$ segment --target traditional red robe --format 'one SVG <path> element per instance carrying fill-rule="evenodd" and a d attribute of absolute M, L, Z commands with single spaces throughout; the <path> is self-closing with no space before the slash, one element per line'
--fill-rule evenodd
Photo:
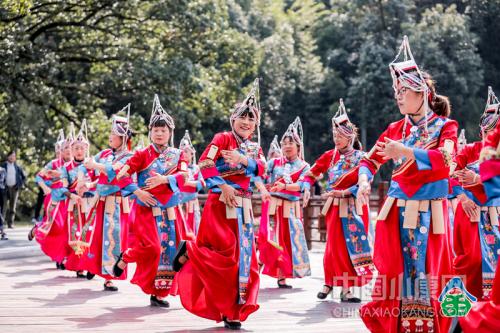
<path fill-rule="evenodd" d="M 159 236 L 157 221 L 152 208 L 136 199 L 135 206 L 135 218 L 133 223 L 134 227 L 135 243 L 124 252 L 123 259 L 126 263 L 136 263 L 137 267 L 131 282 L 140 286 L 144 293 L 164 297 L 171 293 L 173 274 L 167 278 L 158 276 L 158 269 L 163 249 L 162 240 Z M 169 202 L 180 187 L 184 186 L 187 168 L 187 161 L 184 155 L 179 149 L 169 147 L 161 153 L 153 144 L 144 149 L 136 151 L 132 157 L 124 164 L 129 167 L 128 174 L 138 173 L 138 186 L 129 190 L 133 192 L 139 187 L 144 187 L 147 179 L 157 174 L 168 175 L 169 183 L 159 185 L 149 190 L 159 204 L 155 208 L 163 215 Z M 179 216 L 178 211 L 175 215 L 175 230 L 176 238 L 174 246 L 178 243 L 180 236 L 179 231 L 182 226 L 178 224 Z M 163 284 L 156 283 L 161 279 Z"/>
<path fill-rule="evenodd" d="M 83 194 L 82 203 L 79 204 L 70 198 L 66 199 L 68 208 L 67 221 L 66 225 L 68 229 L 68 245 L 72 248 L 67 258 L 66 265 L 66 269 L 74 271 L 80 271 L 84 270 L 84 263 L 82 259 L 86 254 L 91 243 L 94 233 L 93 226 L 97 203 L 96 198 L 95 187 L 89 189 Z M 67 186 L 66 193 L 76 194 L 79 182 L 91 183 L 97 179 L 94 170 L 87 170 L 83 164 L 72 161 L 65 164 L 63 171 L 63 177 Z M 84 208 L 84 204 L 88 209 Z"/>
<path fill-rule="evenodd" d="M 455 274 L 465 276 L 464 282 L 466 287 L 469 292 L 479 299 L 483 298 L 482 280 L 482 255 L 479 234 L 479 226 L 480 222 L 476 221 L 472 222 L 465 212 L 460 201 L 456 209 L 454 225 L 454 238 L 453 245 L 456 256 L 453 261 Z M 457 165 L 455 170 L 460 170 L 468 168 L 477 173 L 478 162 L 480 153 L 482 146 L 482 142 L 475 142 L 465 146 L 461 152 L 454 158 Z M 487 200 L 483 185 L 478 176 L 477 182 L 470 184 L 457 184 L 459 180 L 454 180 L 454 187 L 459 186 L 466 190 L 475 202 L 481 206 L 485 204 Z M 453 191 L 456 193 L 460 192 L 460 189 Z"/>
<path fill-rule="evenodd" d="M 370 331 L 377 332 L 392 333 L 410 331 L 443 333 L 448 331 L 450 319 L 442 316 L 438 298 L 447 281 L 440 277 L 452 275 L 451 251 L 449 243 L 449 227 L 446 198 L 449 192 L 449 167 L 457 139 L 457 122 L 438 116 L 431 112 L 426 116 L 427 124 L 423 118 L 417 125 L 409 119 L 406 127 L 404 119 L 390 124 L 377 141 L 384 144 L 386 138 L 403 141 L 406 146 L 413 149 L 415 159 L 397 161 L 386 201 L 380 213 L 376 226 L 374 250 L 374 262 L 379 274 L 372 296 L 375 300 L 363 306 L 360 311 L 362 319 Z M 411 295 L 414 291 L 401 288 L 401 284 L 407 280 L 406 276 L 426 284 L 426 289 L 420 289 L 422 293 L 427 293 L 425 305 L 420 306 L 411 301 Z M 361 163 L 360 172 L 372 176 L 385 161 L 373 149 Z"/>
<path fill-rule="evenodd" d="M 354 286 L 358 287 L 370 283 L 373 264 L 368 243 L 369 223 L 369 210 L 367 205 L 362 207 L 362 212 L 356 212 L 363 222 L 364 230 L 356 230 L 351 234 L 348 228 L 344 228 L 340 212 L 340 206 L 337 198 L 336 203 L 329 202 L 325 218 L 327 229 L 327 241 L 323 260 L 325 279 L 324 285 L 333 286 L 350 287 Z M 349 189 L 352 194 L 348 209 L 349 214 L 354 214 L 357 209 L 354 204 L 353 199 L 357 191 L 357 186 L 359 163 L 364 154 L 361 150 L 354 150 L 346 155 L 340 154 L 336 149 L 332 149 L 320 156 L 311 168 L 306 179 L 311 185 L 324 173 L 327 177 L 327 191 L 336 190 L 345 190 Z M 358 253 L 349 253 L 347 242 L 356 243 L 365 241 L 365 252 L 360 245 Z M 354 264 L 359 268 L 357 273 Z M 366 237 L 362 240 L 359 235 Z M 368 270 L 360 269 L 365 266 Z"/>
<path fill-rule="evenodd" d="M 216 134 L 212 141 L 202 154 L 199 163 L 202 175 L 211 190 L 204 208 L 198 234 L 195 241 L 187 241 L 187 251 L 189 259 L 177 276 L 180 297 L 183 305 L 187 310 L 196 315 L 204 318 L 220 321 L 225 317 L 231 320 L 238 320 L 243 321 L 252 313 L 258 309 L 257 300 L 259 285 L 258 266 L 253 239 L 245 238 L 243 245 L 239 242 L 241 231 L 238 224 L 240 220 L 236 218 L 228 218 L 226 204 L 220 200 L 220 190 L 217 185 L 227 184 L 235 188 L 238 196 L 244 200 L 251 195 L 250 181 L 252 176 L 263 176 L 265 165 L 261 149 L 254 143 L 247 141 L 240 145 L 232 132 L 225 132 Z M 225 164 L 221 156 L 221 151 L 239 149 L 241 153 L 246 155 L 248 159 L 248 166 Z M 240 276 L 240 247 L 250 251 L 250 264 L 249 271 L 246 271 L 246 284 L 242 287 Z"/>
<path fill-rule="evenodd" d="M 300 278 L 310 275 L 310 265 L 303 227 L 302 214 L 302 208 L 300 202 L 301 193 L 305 186 L 309 187 L 309 183 L 304 183 L 304 175 L 309 171 L 310 167 L 308 163 L 298 158 L 294 161 L 289 161 L 284 157 L 268 160 L 266 175 L 266 186 L 270 189 L 278 183 L 291 184 L 297 184 L 301 187 L 299 191 L 282 190 L 275 192 L 270 191 L 273 211 L 270 212 L 268 203 L 262 205 L 262 213 L 259 230 L 259 260 L 264 265 L 262 273 L 276 278 Z"/>
<path fill-rule="evenodd" d="M 49 177 L 38 174 L 36 179 L 44 181 L 51 188 L 51 193 L 47 194 L 44 199 L 44 215 L 42 221 L 38 223 L 35 233 L 36 240 L 40 245 L 42 251 L 54 261 L 61 262 L 65 259 L 70 252 L 67 242 L 68 238 L 68 231 L 66 226 L 67 206 L 66 197 L 60 194 L 63 183 L 60 177 Z M 45 166 L 44 171 L 52 170 L 55 171 L 60 171 L 64 164 L 64 160 L 61 157 L 50 162 Z"/>
<path fill-rule="evenodd" d="M 484 301 L 475 303 L 467 316 L 459 319 L 463 332 L 468 333 L 495 333 L 499 331 L 500 325 L 500 265 L 497 265 L 496 273 L 494 278 L 490 301 Z M 491 201 L 500 199 L 500 160 L 497 155 L 496 157 L 483 161 L 480 165 L 480 175 L 487 194 L 487 199 Z M 485 140 L 483 148 L 496 150 L 500 140 L 500 121 L 494 131 L 489 134 Z"/>
<path fill-rule="evenodd" d="M 89 250 L 83 258 L 83 263 L 84 269 L 94 274 L 101 276 L 107 280 L 116 279 L 112 274 L 112 268 L 119 254 L 127 248 L 129 230 L 128 230 L 130 206 L 129 199 L 121 194 L 128 194 L 127 189 L 131 187 L 132 181 L 131 177 L 125 177 L 119 180 L 116 179 L 116 171 L 112 167 L 124 163 L 133 155 L 127 151 L 116 154 L 112 149 L 106 149 L 97 154 L 94 158 L 96 162 L 105 165 L 106 169 L 105 172 L 99 172 L 97 187 L 97 192 L 100 198 L 97 207 L 94 224 L 94 234 L 92 243 L 90 245 Z M 127 278 L 126 270 L 123 275 L 118 278 L 123 280 Z M 103 245 L 107 253 L 103 255 Z"/>

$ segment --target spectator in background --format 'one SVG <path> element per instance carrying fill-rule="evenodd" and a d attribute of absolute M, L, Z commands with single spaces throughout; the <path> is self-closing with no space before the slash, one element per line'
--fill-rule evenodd
<path fill-rule="evenodd" d="M 5 186 L 4 197 L 6 199 L 4 203 L 8 203 L 7 212 L 6 216 L 8 228 L 13 228 L 13 224 L 16 210 L 17 202 L 20 190 L 24 184 L 26 177 L 23 170 L 16 162 L 16 153 L 12 150 L 7 156 L 7 161 L 3 163 L 0 166 L 6 170 Z"/>
<path fill-rule="evenodd" d="M 4 196 L 5 186 L 6 170 L 2 167 L 0 165 L 0 240 L 6 240 L 8 239 L 3 229 L 4 225 L 4 219 L 3 215 L 4 209 Z"/>

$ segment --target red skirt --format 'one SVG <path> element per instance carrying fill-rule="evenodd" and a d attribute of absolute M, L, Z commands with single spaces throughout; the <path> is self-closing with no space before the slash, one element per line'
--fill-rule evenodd
<path fill-rule="evenodd" d="M 183 204 L 176 206 L 177 215 L 178 214 L 177 218 L 177 222 L 176 225 L 178 225 L 179 236 L 181 240 L 194 240 L 195 238 L 194 232 L 191 230 L 187 224 L 187 219 L 188 217 L 186 211 L 188 211 L 183 208 L 187 207 Z"/>
<path fill-rule="evenodd" d="M 466 277 L 462 279 L 464 282 L 467 290 L 481 301 L 483 295 L 482 286 L 482 260 L 481 249 L 478 226 L 479 222 L 472 222 L 463 209 L 462 204 L 458 203 L 454 221 L 454 241 L 453 245 L 456 256 L 453 261 L 454 270 L 456 275 L 461 275 Z"/>
<path fill-rule="evenodd" d="M 226 205 L 219 201 L 219 194 L 210 193 L 202 215 L 199 232 L 195 241 L 187 241 L 188 260 L 176 277 L 182 304 L 189 311 L 198 316 L 220 322 L 224 316 L 231 320 L 245 321 L 250 314 L 258 310 L 257 300 L 259 284 L 258 264 L 254 246 L 251 262 L 251 269 L 249 277 L 246 304 L 238 304 L 239 288 L 238 278 L 239 274 L 239 246 L 238 225 L 236 219 L 226 219 Z"/>
<path fill-rule="evenodd" d="M 84 269 L 94 274 L 98 275 L 107 280 L 117 279 L 120 280 L 125 280 L 127 277 L 127 271 L 126 269 L 119 279 L 111 275 L 102 273 L 102 258 L 103 234 L 105 207 L 105 201 L 100 200 L 97 205 L 97 210 L 95 219 L 93 239 L 91 243 L 87 254 L 82 259 Z M 120 241 L 122 251 L 127 248 L 128 234 L 128 214 L 123 212 L 123 206 L 121 203 L 120 228 Z"/>
<path fill-rule="evenodd" d="M 327 238 L 323 262 L 325 279 L 324 285 L 346 287 L 359 287 L 371 282 L 370 278 L 363 278 L 357 275 L 348 252 L 342 222 L 339 216 L 339 206 L 332 205 L 325 218 L 327 230 Z M 369 232 L 369 212 L 366 204 L 363 208 L 363 215 L 361 216 L 367 237 Z"/>
<path fill-rule="evenodd" d="M 124 252 L 123 259 L 126 263 L 136 263 L 137 266 L 133 277 L 130 282 L 139 286 L 144 293 L 161 297 L 165 297 L 171 294 L 171 289 L 175 288 L 175 278 L 171 288 L 159 289 L 155 287 L 155 280 L 158 270 L 161 252 L 160 242 L 155 218 L 150 207 L 142 206 L 136 203 L 135 205 L 135 219 L 133 223 L 134 229 L 135 241 L 133 247 L 130 247 Z M 179 242 L 180 236 L 178 230 L 180 230 L 178 219 L 175 220 L 177 244 Z M 175 208 L 177 217 L 181 217 L 177 208 Z"/>
<path fill-rule="evenodd" d="M 67 200 L 63 200 L 58 202 L 56 207 L 57 211 L 55 213 L 53 222 L 48 233 L 46 235 L 37 229 L 35 235 L 37 241 L 40 245 L 42 251 L 54 261 L 61 262 L 68 256 L 71 250 L 68 245 L 68 232 L 66 223 L 67 211 Z M 45 196 L 44 203 L 44 214 L 41 226 L 48 221 L 48 211 L 51 198 L 51 194 Z"/>
<path fill-rule="evenodd" d="M 198 199 L 196 199 L 181 205 L 181 208 L 183 212 L 185 220 L 186 239 L 191 240 L 195 240 L 196 236 L 196 214 L 200 214 L 195 210 L 200 208 L 199 207 Z M 191 206 L 192 207 L 191 212 L 189 208 L 189 207 Z"/>
<path fill-rule="evenodd" d="M 136 239 L 134 226 L 136 211 L 137 204 L 135 199 L 131 199 L 130 201 L 129 199 L 130 208 L 130 212 L 128 218 L 128 241 L 127 246 L 130 247 L 134 247 L 135 245 L 135 239 Z"/>
<path fill-rule="evenodd" d="M 279 249 L 271 244 L 267 240 L 268 236 L 267 223 L 269 206 L 269 202 L 262 205 L 261 226 L 259 229 L 259 260 L 264 266 L 262 273 L 263 274 L 276 278 L 293 278 L 292 251 L 289 222 L 288 218 L 283 217 L 284 206 L 283 205 L 276 207 L 276 214 L 274 217 L 279 234 L 277 236 L 279 244 L 283 249 Z"/>
<path fill-rule="evenodd" d="M 377 220 L 374 249 L 374 263 L 379 273 L 378 282 L 386 292 L 381 295 L 375 293 L 371 296 L 378 299 L 363 306 L 360 310 L 361 317 L 368 329 L 372 332 L 395 333 L 399 332 L 401 307 L 401 300 L 397 297 L 401 296 L 400 281 L 403 275 L 403 258 L 401 246 L 399 214 L 399 209 L 394 202 L 386 220 Z M 431 303 L 435 313 L 434 322 L 434 333 L 447 333 L 452 320 L 441 315 L 441 310 L 438 298 L 448 280 L 442 281 L 441 276 L 447 276 L 452 277 L 451 251 L 448 240 L 449 224 L 447 210 L 447 203 L 443 201 L 445 234 L 433 234 L 432 229 L 432 219 L 428 240 L 426 260 L 426 273 L 437 280 L 436 286 L 429 288 Z"/>

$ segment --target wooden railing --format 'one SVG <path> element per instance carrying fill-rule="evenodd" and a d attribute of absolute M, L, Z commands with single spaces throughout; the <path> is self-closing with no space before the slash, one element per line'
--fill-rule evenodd
<path fill-rule="evenodd" d="M 326 242 L 326 227 L 325 218 L 320 213 L 325 201 L 326 200 L 318 196 L 312 196 L 307 207 L 304 208 L 303 215 L 304 231 L 309 250 L 310 248 L 311 250 L 312 242 Z M 370 199 L 370 210 L 373 212 L 378 212 L 379 208 L 382 204 L 388 187 L 386 182 L 381 182 L 377 189 Z M 261 206 L 262 202 L 259 195 L 254 195 L 252 198 L 252 202 L 254 215 L 257 224 L 259 223 L 261 214 Z M 199 197 L 200 204 L 203 206 L 207 198 L 208 194 L 200 194 Z"/>

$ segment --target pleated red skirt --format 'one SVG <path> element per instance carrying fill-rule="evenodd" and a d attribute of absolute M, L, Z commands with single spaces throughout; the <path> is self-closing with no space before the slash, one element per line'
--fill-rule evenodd
<path fill-rule="evenodd" d="M 122 259 L 127 263 L 136 263 L 136 270 L 130 282 L 139 286 L 144 293 L 161 297 L 165 297 L 171 294 L 171 289 L 175 288 L 175 279 L 170 288 L 163 288 L 159 289 L 155 287 L 155 280 L 158 270 L 158 266 L 161 253 L 161 249 L 156 222 L 151 208 L 142 206 L 136 203 L 135 206 L 135 219 L 133 223 L 135 239 L 133 247 L 129 247 L 125 252 Z M 176 231 L 177 245 L 181 236 Z M 176 219 L 176 230 L 180 230 Z M 179 218 L 179 213 L 176 208 L 176 214 Z"/>
<path fill-rule="evenodd" d="M 245 321 L 250 314 L 258 310 L 257 300 L 259 285 L 258 265 L 254 245 L 253 249 L 246 304 L 238 304 L 239 290 L 238 278 L 239 274 L 239 246 L 238 225 L 236 219 L 226 219 L 226 205 L 219 201 L 219 194 L 210 193 L 202 215 L 199 232 L 195 241 L 188 241 L 187 248 L 189 259 L 177 275 L 178 294 L 184 307 L 192 313 L 198 316 L 219 322 L 224 317 L 233 320 Z"/>
<path fill-rule="evenodd" d="M 35 233 L 36 240 L 40 245 L 42 251 L 54 261 L 61 262 L 68 256 L 71 250 L 68 245 L 68 232 L 66 223 L 67 213 L 67 200 L 63 200 L 58 203 L 57 212 L 55 216 L 54 221 L 48 233 L 44 234 L 37 230 Z M 48 219 L 47 209 L 51 199 L 51 195 L 49 193 L 44 200 L 44 214 L 42 223 L 45 223 Z"/>

